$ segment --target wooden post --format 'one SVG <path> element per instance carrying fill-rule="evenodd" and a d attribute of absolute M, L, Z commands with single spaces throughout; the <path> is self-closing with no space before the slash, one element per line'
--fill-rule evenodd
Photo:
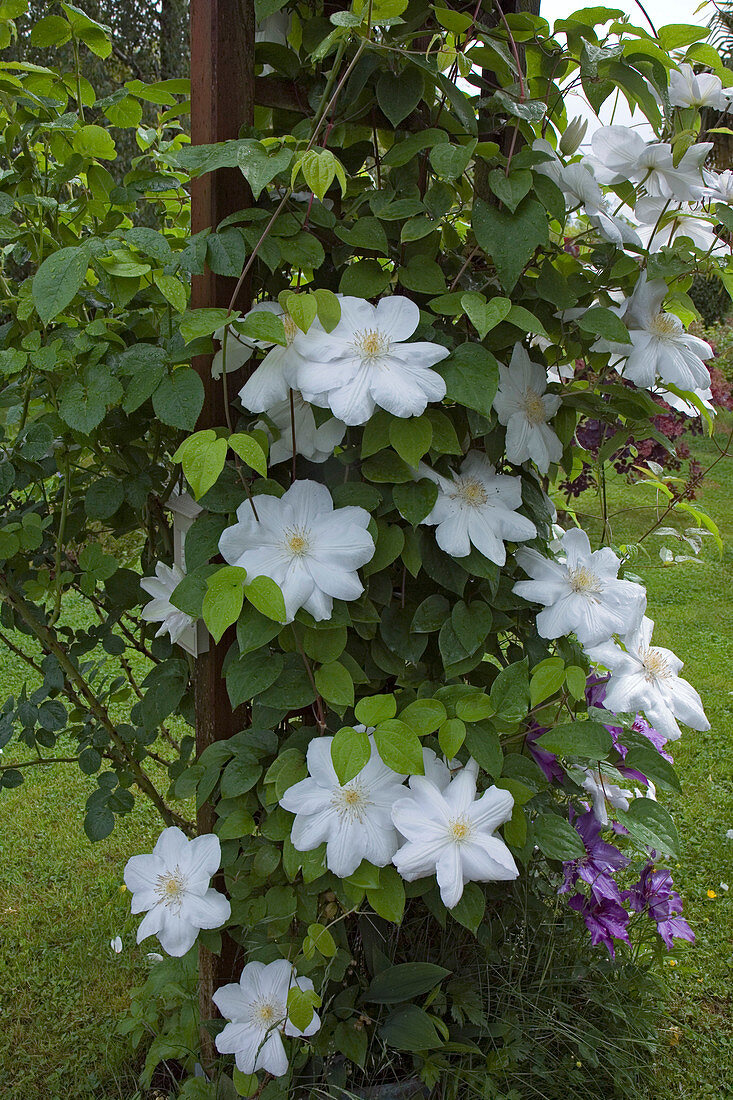
<path fill-rule="evenodd" d="M 241 126 L 252 125 L 254 96 L 254 0 L 190 0 L 192 129 L 192 144 L 211 144 L 238 137 Z M 197 754 L 215 741 L 232 736 L 242 726 L 233 713 L 221 674 L 223 659 L 234 637 L 231 631 L 220 642 L 196 660 L 195 697 Z M 217 225 L 228 215 L 247 206 L 252 198 L 242 174 L 236 169 L 225 169 L 198 178 L 192 184 L 192 234 Z M 202 947 L 199 956 L 199 1001 L 202 1021 L 216 1014 L 210 998 L 218 985 L 237 979 L 233 971 L 237 945 L 226 936 L 221 959 Z M 206 399 L 197 425 L 198 429 L 226 426 L 223 382 L 211 379 L 211 357 L 198 357 L 193 364 L 203 381 Z M 236 281 L 207 271 L 202 275 L 193 277 L 191 307 L 228 307 Z M 212 832 L 214 821 L 213 806 L 205 804 L 198 813 L 199 832 Z M 202 1054 L 205 1064 L 215 1056 L 209 1033 L 202 1030 Z M 243 288 L 237 308 L 247 308 L 247 288 Z"/>

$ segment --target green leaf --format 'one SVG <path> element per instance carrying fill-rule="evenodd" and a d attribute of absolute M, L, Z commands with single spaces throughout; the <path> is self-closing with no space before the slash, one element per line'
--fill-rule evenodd
<path fill-rule="evenodd" d="M 156 729 L 177 708 L 187 688 L 189 677 L 189 670 L 186 661 L 177 659 L 170 659 L 155 666 L 142 682 L 143 698 L 139 704 L 139 719 L 144 727 L 149 730 Z"/>
<path fill-rule="evenodd" d="M 434 146 L 431 150 L 429 156 L 430 162 L 436 174 L 440 177 L 447 180 L 456 180 L 467 170 L 477 143 L 475 139 L 464 145 L 454 145 L 449 142 L 444 142 Z"/>
<path fill-rule="evenodd" d="M 391 277 L 390 271 L 383 269 L 376 259 L 361 259 L 345 268 L 341 277 L 339 287 L 340 294 L 365 298 L 371 298 L 376 297 L 382 293 L 390 283 Z"/>
<path fill-rule="evenodd" d="M 426 415 L 404 419 L 398 418 L 393 419 L 389 426 L 389 437 L 392 447 L 409 466 L 416 468 L 420 460 L 430 448 L 432 440 L 432 426 Z"/>
<path fill-rule="evenodd" d="M 287 338 L 282 317 L 268 311 L 259 309 L 255 306 L 252 313 L 248 314 L 243 320 L 237 323 L 236 328 L 241 334 L 252 339 L 287 347 Z"/>
<path fill-rule="evenodd" d="M 710 33 L 710 29 L 699 25 L 681 24 L 671 24 L 660 27 L 657 32 L 657 38 L 662 49 L 666 52 L 706 39 Z"/>
<path fill-rule="evenodd" d="M 388 967 L 373 978 L 364 995 L 364 1001 L 380 1004 L 394 1004 L 411 1000 L 434 989 L 451 972 L 443 967 L 432 963 L 424 962 L 409 962 Z"/>
<path fill-rule="evenodd" d="M 571 665 L 565 671 L 565 682 L 569 692 L 573 699 L 577 701 L 584 699 L 585 695 L 587 679 L 585 670 L 577 665 Z"/>
<path fill-rule="evenodd" d="M 459 601 L 454 607 L 451 614 L 451 622 L 456 636 L 463 646 L 467 656 L 472 654 L 483 645 L 491 629 L 493 618 L 491 608 L 483 600 L 476 600 L 467 605 L 464 601 Z"/>
<path fill-rule="evenodd" d="M 174 310 L 178 313 L 184 313 L 188 300 L 188 296 L 187 289 L 181 281 L 174 276 L 155 271 L 153 274 L 153 279 L 157 287 L 166 300 L 172 305 Z"/>
<path fill-rule="evenodd" d="M 529 683 L 526 657 L 523 661 L 517 662 L 502 670 L 493 682 L 490 695 L 491 701 L 495 708 L 495 714 L 508 722 L 520 721 L 527 713 L 529 705 Z"/>
<path fill-rule="evenodd" d="M 342 728 L 335 734 L 331 747 L 331 757 L 339 782 L 343 785 L 353 779 L 369 761 L 371 754 L 371 746 L 367 732 L 346 726 Z"/>
<path fill-rule="evenodd" d="M 238 319 L 239 314 L 223 308 L 201 308 L 188 311 L 181 320 L 179 328 L 184 343 L 189 343 L 201 337 L 209 335 L 228 324 Z"/>
<path fill-rule="evenodd" d="M 207 588 L 202 607 L 202 616 L 206 625 L 217 643 L 220 640 L 226 629 L 237 621 L 243 605 L 245 584 L 247 575 L 245 570 L 239 567 L 226 565 L 222 567 L 207 580 Z"/>
<path fill-rule="evenodd" d="M 153 407 L 156 414 L 165 424 L 187 431 L 193 431 L 204 404 L 204 386 L 199 376 L 190 366 L 181 366 L 165 377 L 152 395 Z"/>
<path fill-rule="evenodd" d="M 79 376 L 67 378 L 59 388 L 59 414 L 72 429 L 87 434 L 93 431 L 104 418 L 108 404 L 116 403 L 121 398 L 123 391 L 121 385 L 104 363 L 90 363 L 83 368 Z"/>
<path fill-rule="evenodd" d="M 418 525 L 432 510 L 438 497 L 438 486 L 431 480 L 424 478 L 414 483 L 407 483 L 395 485 L 392 492 L 394 502 L 401 515 L 413 526 Z"/>
<path fill-rule="evenodd" d="M 459 718 L 451 718 L 442 723 L 438 731 L 438 741 L 441 750 L 448 760 L 451 760 L 455 757 L 465 741 L 466 733 L 466 724 Z"/>
<path fill-rule="evenodd" d="M 386 920 L 399 924 L 403 915 L 405 903 L 405 894 L 404 883 L 396 870 L 393 866 L 389 865 L 378 870 L 379 884 L 377 888 L 367 886 L 367 898 L 371 906 L 377 914 Z"/>
<path fill-rule="evenodd" d="M 335 177 L 339 178 L 343 195 L 346 191 L 346 179 L 343 167 L 336 156 L 329 149 L 315 148 L 304 153 L 296 163 L 293 169 L 291 183 L 291 188 L 300 169 L 308 187 L 321 202 L 324 198 Z"/>
<path fill-rule="evenodd" d="M 101 160 L 114 160 L 117 156 L 115 143 L 108 131 L 99 125 L 91 124 L 82 126 L 73 136 L 73 150 L 81 156 Z"/>
<path fill-rule="evenodd" d="M 490 697 L 484 693 L 477 692 L 468 694 L 456 702 L 456 715 L 467 722 L 478 722 L 495 715 L 495 707 Z"/>
<path fill-rule="evenodd" d="M 533 198 L 525 198 L 514 212 L 490 206 L 481 199 L 477 199 L 473 209 L 472 224 L 478 245 L 492 258 L 503 287 L 507 291 L 512 291 L 524 268 L 539 246 L 548 242 L 549 236 L 547 216 L 542 206 Z"/>
<path fill-rule="evenodd" d="M 484 296 L 477 292 L 466 292 L 461 297 L 461 305 L 477 331 L 481 340 L 508 315 L 512 307 L 512 303 L 508 298 L 496 297 L 487 302 Z"/>
<path fill-rule="evenodd" d="M 103 477 L 92 483 L 87 491 L 84 500 L 84 505 L 87 515 L 93 519 L 108 519 L 116 513 L 124 502 L 124 484 L 112 477 Z"/>
<path fill-rule="evenodd" d="M 586 310 L 577 321 L 578 325 L 581 330 L 604 338 L 613 342 L 629 344 L 631 340 L 628 329 L 619 316 L 610 309 L 597 306 Z"/>
<path fill-rule="evenodd" d="M 408 775 L 424 773 L 422 746 L 418 736 L 408 725 L 398 719 L 387 719 L 377 725 L 374 733 L 376 746 L 382 761 L 396 773 Z"/>
<path fill-rule="evenodd" d="M 457 904 L 450 912 L 455 919 L 475 935 L 482 922 L 485 910 L 486 900 L 484 893 L 476 883 L 470 882 L 464 886 L 464 890 L 461 898 Z"/>
<path fill-rule="evenodd" d="M 68 306 L 84 283 L 88 265 L 88 256 L 85 246 L 61 248 L 49 256 L 41 265 L 33 278 L 32 287 L 33 302 L 44 327 Z"/>
<path fill-rule="evenodd" d="M 354 684 L 351 676 L 342 663 L 335 661 L 323 665 L 315 671 L 314 678 L 318 692 L 326 701 L 338 708 L 344 708 L 354 705 Z"/>
<path fill-rule="evenodd" d="M 498 735 L 488 722 L 467 724 L 466 731 L 466 746 L 470 754 L 487 774 L 496 779 L 501 775 L 504 759 Z"/>
<path fill-rule="evenodd" d="M 417 633 L 429 633 L 440 629 L 443 623 L 450 613 L 450 605 L 446 597 L 436 593 L 428 597 L 420 604 L 415 613 L 411 625 L 411 630 Z"/>
<path fill-rule="evenodd" d="M 612 737 L 604 725 L 596 721 L 588 720 L 565 724 L 555 727 L 539 737 L 537 743 L 541 747 L 559 756 L 566 757 L 574 756 L 593 761 L 602 760 L 608 757 L 613 745 Z"/>
<path fill-rule="evenodd" d="M 357 721 L 367 727 L 375 727 L 386 720 L 394 718 L 397 712 L 397 704 L 394 695 L 388 694 L 376 694 L 361 699 L 356 703 L 355 714 Z"/>
<path fill-rule="evenodd" d="M 437 730 L 447 718 L 447 713 L 443 704 L 438 699 L 418 699 L 408 705 L 399 715 L 399 721 L 405 723 L 419 736 L 424 736 Z"/>
<path fill-rule="evenodd" d="M 449 358 L 437 367 L 447 383 L 447 398 L 487 416 L 491 415 L 492 406 L 498 385 L 499 374 L 497 360 L 488 350 L 476 343 L 465 343 L 458 346 Z"/>
<path fill-rule="evenodd" d="M 377 84 L 377 101 L 382 111 L 395 128 L 416 108 L 424 94 L 424 77 L 418 69 L 408 65 L 400 73 L 394 73 L 388 70 L 382 73 Z"/>
<path fill-rule="evenodd" d="M 211 428 L 193 434 L 183 442 L 172 457 L 174 462 L 180 462 L 185 476 L 197 500 L 202 496 L 215 484 L 225 465 L 227 449 L 227 442 L 225 438 L 217 436 Z"/>
<path fill-rule="evenodd" d="M 45 48 L 51 46 L 60 46 L 69 41 L 72 35 L 70 24 L 63 17 L 56 15 L 48 15 L 36 22 L 31 29 L 30 39 L 31 45 L 37 48 Z"/>
<path fill-rule="evenodd" d="M 232 708 L 235 709 L 244 702 L 255 697 L 275 683 L 283 669 L 283 654 L 271 653 L 266 649 L 259 649 L 241 656 L 226 667 L 226 684 Z"/>
<path fill-rule="evenodd" d="M 248 582 L 245 592 L 247 600 L 259 611 L 268 618 L 277 622 L 284 623 L 287 618 L 284 598 L 281 590 L 275 582 L 266 576 L 258 576 Z"/>
<path fill-rule="evenodd" d="M 313 1018 L 315 1007 L 321 1004 L 321 1000 L 317 993 L 312 989 L 301 990 L 297 985 L 292 985 L 287 994 L 287 1008 L 289 1020 L 294 1027 L 302 1031 L 306 1030 Z"/>
<path fill-rule="evenodd" d="M 329 930 L 321 923 L 313 923 L 308 926 L 307 936 L 304 942 L 303 949 L 304 955 L 308 958 L 312 957 L 314 951 L 318 951 L 324 958 L 331 958 L 336 954 L 337 948 L 333 937 Z"/>
<path fill-rule="evenodd" d="M 243 795 L 254 787 L 262 774 L 262 765 L 251 755 L 244 752 L 234 757 L 226 766 L 222 775 L 221 784 L 221 798 L 234 798 Z"/>
<path fill-rule="evenodd" d="M 553 813 L 538 814 L 534 822 L 534 828 L 533 837 L 535 842 L 545 856 L 549 859 L 565 861 L 581 858 L 585 856 L 585 847 L 582 840 L 576 830 L 570 825 L 568 821 Z"/>
<path fill-rule="evenodd" d="M 290 166 L 293 156 L 293 151 L 284 146 L 276 149 L 269 148 L 257 141 L 247 141 L 239 144 L 236 155 L 236 163 L 249 184 L 256 201 L 263 190 L 278 174 L 286 171 Z"/>
<path fill-rule="evenodd" d="M 339 299 L 333 292 L 323 288 L 318 288 L 314 293 L 317 305 L 317 315 L 320 322 L 326 332 L 330 333 L 336 326 L 340 320 L 341 316 L 341 307 Z"/>
<path fill-rule="evenodd" d="M 247 1098 L 251 1097 L 256 1093 L 259 1086 L 259 1081 L 256 1074 L 244 1074 L 238 1068 L 234 1067 L 232 1073 L 232 1080 L 238 1096 Z"/>
<path fill-rule="evenodd" d="M 565 681 L 566 675 L 564 661 L 561 657 L 550 657 L 539 663 L 532 671 L 530 682 L 530 703 L 533 708 L 557 692 Z M 583 676 L 583 682 L 585 687 L 585 676 Z"/>
<path fill-rule="evenodd" d="M 514 212 L 521 201 L 529 192 L 533 184 L 533 175 L 528 169 L 520 169 L 513 171 L 508 177 L 503 169 L 497 168 L 489 173 L 488 180 L 491 190 L 510 211 Z"/>
<path fill-rule="evenodd" d="M 392 1013 L 380 1028 L 380 1036 L 388 1047 L 398 1050 L 418 1052 L 434 1049 L 442 1046 L 443 1040 L 439 1037 L 434 1021 L 425 1010 L 415 1005 L 411 1004 Z"/>
<path fill-rule="evenodd" d="M 677 792 L 681 790 L 680 782 L 673 765 L 659 754 L 656 749 L 651 746 L 631 748 L 624 759 L 624 765 L 641 773 L 657 786 L 670 791 Z"/>
<path fill-rule="evenodd" d="M 254 434 L 246 433 L 235 433 L 228 438 L 228 446 L 249 466 L 263 477 L 267 477 L 267 448 L 266 443 L 261 433 Z"/>
<path fill-rule="evenodd" d="M 668 811 L 657 802 L 647 798 L 637 798 L 632 801 L 627 813 L 617 809 L 617 817 L 620 823 L 628 829 L 634 839 L 646 847 L 656 850 L 660 855 L 680 858 L 679 839 L 676 827 Z"/>

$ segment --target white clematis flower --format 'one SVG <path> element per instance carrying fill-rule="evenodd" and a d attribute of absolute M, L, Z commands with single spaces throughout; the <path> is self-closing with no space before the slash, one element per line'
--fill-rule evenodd
<path fill-rule="evenodd" d="M 703 361 L 713 355 L 712 347 L 703 340 L 685 332 L 682 322 L 675 314 L 661 312 L 662 304 L 669 291 L 664 280 L 648 281 L 643 272 L 623 310 L 623 320 L 629 330 L 631 346 L 620 344 L 613 345 L 616 352 L 625 358 L 614 364 L 622 375 L 640 387 L 652 389 L 658 379 L 686 391 L 706 390 L 710 383 L 710 375 Z"/>
<path fill-rule="evenodd" d="M 704 212 L 698 204 L 683 203 L 678 205 L 672 204 L 668 199 L 645 196 L 636 203 L 634 214 L 640 224 L 637 227 L 638 234 L 645 248 L 652 253 L 671 245 L 677 238 L 684 237 L 689 238 L 700 251 L 712 251 L 717 254 L 726 251 L 725 243 L 714 233 L 714 221 L 707 218 Z"/>
<path fill-rule="evenodd" d="M 131 910 L 134 914 L 147 911 L 138 929 L 137 943 L 151 935 L 156 935 L 164 949 L 172 956 L 181 957 L 192 947 L 200 929 L 213 929 L 222 926 L 231 916 L 230 902 L 223 894 L 210 887 L 210 880 L 219 868 L 222 859 L 219 838 L 212 834 L 201 835 L 189 840 L 178 827 L 170 827 L 163 830 L 151 854 L 133 856 L 128 860 L 124 873 L 125 884 L 132 893 Z"/>
<path fill-rule="evenodd" d="M 528 353 L 521 343 L 517 343 L 514 347 L 509 367 L 499 364 L 500 381 L 493 405 L 501 424 L 506 426 L 506 453 L 508 461 L 518 464 L 530 459 L 535 462 L 540 472 L 546 473 L 550 464 L 560 460 L 563 448 L 559 438 L 547 423 L 560 407 L 561 399 L 558 395 L 546 393 L 547 377 L 544 367 L 530 360 Z"/>
<path fill-rule="evenodd" d="M 335 447 L 341 442 L 346 431 L 346 425 L 331 416 L 317 427 L 312 408 L 298 391 L 292 391 L 292 409 L 290 397 L 267 409 L 268 418 L 279 431 L 279 436 L 270 444 L 269 461 L 271 465 L 291 459 L 293 455 L 293 420 L 295 427 L 296 453 L 313 462 L 322 463 L 332 456 Z M 260 421 L 256 426 L 267 431 L 271 441 L 274 436 L 266 422 Z"/>
<path fill-rule="evenodd" d="M 176 643 L 188 627 L 194 623 L 194 619 L 170 603 L 170 597 L 175 589 L 185 576 L 184 570 L 174 564 L 170 566 L 158 561 L 155 570 L 155 576 L 141 578 L 140 587 L 153 598 L 142 610 L 141 615 L 145 622 L 157 622 L 161 624 L 156 633 L 156 638 L 168 632 L 172 643 Z"/>
<path fill-rule="evenodd" d="M 670 71 L 669 78 L 669 101 L 672 106 L 701 109 L 706 106 L 724 112 L 730 110 L 731 105 L 728 96 L 724 93 L 721 79 L 712 73 L 702 73 L 696 74 L 689 63 L 681 63 L 678 68 Z"/>
<path fill-rule="evenodd" d="M 287 347 L 260 340 L 249 340 L 243 337 L 238 338 L 244 343 L 249 343 L 252 348 L 270 348 L 267 354 L 240 391 L 239 397 L 244 407 L 253 412 L 267 412 L 274 406 L 288 399 L 293 377 L 300 360 L 294 344 L 296 336 L 300 331 L 290 315 L 283 310 L 279 303 L 264 301 L 256 304 L 245 318 L 261 312 L 268 312 L 280 317 L 284 325 Z M 229 348 L 227 343 L 227 357 Z"/>
<path fill-rule="evenodd" d="M 579 768 L 577 777 L 580 786 L 590 795 L 594 814 L 598 821 L 604 826 L 609 824 L 608 805 L 626 812 L 634 795 L 632 791 L 622 788 L 615 784 L 605 775 L 599 766 L 593 769 L 586 767 Z"/>
<path fill-rule="evenodd" d="M 341 878 L 350 876 L 364 859 L 379 867 L 387 865 L 399 846 L 399 839 L 390 817 L 393 804 L 403 791 L 404 775 L 399 775 L 382 762 L 373 739 L 370 735 L 371 758 L 355 777 L 343 785 L 339 781 L 331 759 L 332 737 L 318 737 L 310 742 L 307 752 L 308 777 L 288 789 L 280 800 L 280 806 L 296 815 L 291 832 L 292 842 L 297 851 L 311 851 L 326 841 L 326 862 L 328 869 Z"/>
<path fill-rule="evenodd" d="M 513 797 L 509 792 L 492 786 L 477 799 L 475 768 L 465 767 L 442 789 L 425 776 L 411 776 L 409 794 L 394 803 L 391 819 L 406 841 L 392 859 L 403 880 L 412 881 L 435 873 L 444 905 L 449 909 L 457 906 L 467 882 L 509 881 L 518 877 L 518 870 L 510 851 L 502 839 L 494 831 L 512 817 Z"/>
<path fill-rule="evenodd" d="M 636 627 L 643 616 L 646 604 L 646 592 L 640 585 L 616 579 L 621 562 L 608 546 L 592 553 L 587 533 L 575 527 L 561 536 L 565 562 L 554 561 L 525 546 L 516 551 L 517 562 L 533 579 L 515 583 L 513 591 L 529 601 L 546 605 L 537 616 L 537 630 L 542 638 L 553 639 L 574 633 L 583 646 L 593 646 Z"/>
<path fill-rule="evenodd" d="M 356 571 L 373 557 L 375 548 L 373 538 L 366 529 L 371 518 L 363 508 L 351 506 L 334 509 L 332 497 L 325 486 L 309 480 L 298 480 L 280 497 L 259 494 L 253 503 L 246 499 L 237 510 L 237 523 L 223 531 L 219 541 L 219 550 L 228 564 L 245 568 L 250 581 L 258 576 L 271 577 L 283 591 L 287 615 L 286 622 L 291 622 L 300 608 L 304 608 L 318 621 L 330 619 L 334 599 L 355 600 L 363 592 L 363 586 Z"/>
<path fill-rule="evenodd" d="M 418 469 L 419 474 L 436 482 L 439 488 L 439 494 L 433 509 L 421 522 L 428 525 L 436 525 L 436 542 L 446 553 L 459 558 L 470 554 L 472 544 L 489 560 L 500 566 L 506 563 L 504 540 L 515 542 L 534 538 L 537 533 L 535 525 L 516 511 L 522 505 L 521 478 L 497 474 L 493 466 L 484 454 L 473 450 L 464 459 L 459 473 L 446 478 L 421 463 Z"/>
<path fill-rule="evenodd" d="M 381 299 L 376 307 L 363 299 L 345 296 L 340 299 L 341 317 L 335 328 L 327 334 L 316 320 L 307 333 L 296 334 L 294 346 L 301 358 L 293 384 L 309 402 L 332 410 L 335 416 L 349 426 L 365 424 L 377 406 L 403 418 L 423 414 L 428 403 L 442 400 L 446 392 L 445 380 L 431 368 L 449 355 L 448 349 L 439 344 L 421 341 L 407 342 L 418 326 L 420 311 L 415 303 L 401 295 Z"/>
<path fill-rule="evenodd" d="M 705 182 L 704 197 L 725 204 L 733 204 L 733 171 L 727 170 L 719 173 L 704 169 L 703 176 Z"/>
<path fill-rule="evenodd" d="M 591 168 L 597 181 L 605 186 L 629 181 L 643 185 L 647 195 L 668 199 L 691 200 L 699 197 L 703 190 L 702 165 L 712 147 L 712 143 L 700 143 L 690 146 L 678 164 L 674 164 L 672 149 L 668 143 L 646 143 L 637 131 L 625 126 L 612 125 L 600 127 L 595 131 L 591 142 L 593 153 L 583 161 Z"/>
<path fill-rule="evenodd" d="M 228 375 L 244 366 L 252 356 L 256 347 L 260 346 L 260 342 L 256 342 L 238 333 L 232 325 L 219 328 L 213 334 L 213 339 L 220 344 L 214 355 L 212 362 L 211 372 L 214 379 L 220 379 L 225 370 Z"/>
<path fill-rule="evenodd" d="M 311 1036 L 320 1029 L 319 1015 L 314 1012 L 311 1022 L 304 1031 L 299 1030 L 288 1018 L 287 1000 L 289 989 L 296 987 L 303 991 L 310 991 L 314 989 L 312 979 L 297 976 L 293 965 L 283 958 L 267 964 L 255 961 L 249 963 L 244 967 L 239 982 L 225 985 L 214 992 L 212 1000 L 228 1023 L 214 1040 L 219 1053 L 235 1055 L 235 1064 L 240 1072 L 248 1075 L 263 1070 L 277 1078 L 287 1073 L 289 1063 L 281 1035 L 298 1038 Z"/>
<path fill-rule="evenodd" d="M 603 705 L 613 712 L 643 711 L 649 723 L 669 740 L 677 740 L 682 736 L 676 719 L 696 730 L 703 731 L 710 728 L 700 697 L 693 687 L 678 675 L 684 663 L 670 650 L 651 645 L 653 621 L 645 616 L 638 628 L 623 637 L 623 647 L 610 642 L 588 649 L 588 655 L 591 660 L 605 667 L 611 672 Z"/>

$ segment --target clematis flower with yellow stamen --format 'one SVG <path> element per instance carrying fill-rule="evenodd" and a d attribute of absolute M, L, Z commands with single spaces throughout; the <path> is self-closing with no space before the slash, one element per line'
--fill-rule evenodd
<path fill-rule="evenodd" d="M 643 586 L 617 578 L 621 561 L 608 546 L 592 553 L 587 533 L 577 528 L 563 533 L 561 544 L 564 561 L 550 559 L 527 547 L 520 547 L 516 552 L 517 562 L 533 579 L 515 583 L 513 591 L 529 601 L 543 604 L 545 608 L 537 614 L 537 630 L 542 638 L 552 639 L 575 633 L 582 646 L 595 646 L 607 641 L 615 634 L 635 629 L 640 622 L 646 608 L 646 594 Z"/>
<path fill-rule="evenodd" d="M 514 347 L 509 366 L 499 365 L 500 381 L 493 405 L 500 423 L 506 426 L 506 455 L 509 462 L 519 464 L 532 459 L 541 473 L 547 473 L 550 464 L 560 461 L 563 449 L 560 440 L 548 422 L 560 407 L 561 399 L 558 395 L 546 393 L 548 381 L 544 367 L 532 361 L 522 343 L 517 343 Z"/>
<path fill-rule="evenodd" d="M 370 520 L 369 513 L 359 507 L 334 508 L 330 493 L 324 485 L 308 480 L 298 480 L 280 497 L 261 495 L 256 497 L 254 510 L 249 500 L 243 501 L 237 512 L 237 523 L 225 529 L 220 538 L 219 549 L 228 564 L 245 568 L 249 581 L 258 576 L 268 576 L 280 586 L 284 597 L 288 622 L 292 621 L 300 608 L 305 608 L 319 622 L 331 618 L 334 599 L 356 600 L 364 589 L 356 570 L 374 557 L 374 541 L 366 529 Z"/>
<path fill-rule="evenodd" d="M 292 964 L 283 958 L 267 964 L 255 961 L 247 963 L 242 972 L 239 982 L 227 984 L 216 991 L 212 999 L 227 1023 L 215 1040 L 216 1049 L 222 1054 L 234 1054 L 237 1068 L 243 1074 L 252 1074 L 262 1069 L 276 1078 L 287 1073 L 289 1062 L 282 1036 L 299 1038 L 314 1035 L 320 1028 L 320 1018 L 315 1011 L 309 1025 L 303 1030 L 298 1029 L 288 1018 L 287 1000 L 290 989 L 296 987 L 304 992 L 314 990 L 312 979 L 298 976 Z"/>
<path fill-rule="evenodd" d="M 193 945 L 200 929 L 220 928 L 229 918 L 231 913 L 230 901 L 222 894 L 210 886 L 210 880 L 219 868 L 221 860 L 220 840 L 214 834 L 204 834 L 189 840 L 178 827 L 170 827 L 163 830 L 151 854 L 135 855 L 128 860 L 124 873 L 125 884 L 132 893 L 131 910 L 133 914 L 146 912 L 137 932 L 137 943 L 151 935 L 156 935 L 164 949 L 172 956 L 183 956 Z"/>

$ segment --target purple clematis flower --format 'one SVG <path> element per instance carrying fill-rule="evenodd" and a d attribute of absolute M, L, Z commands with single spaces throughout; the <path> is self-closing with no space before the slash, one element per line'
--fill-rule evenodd
<path fill-rule="evenodd" d="M 629 943 L 627 927 L 630 917 L 628 912 L 617 901 L 607 898 L 587 898 L 580 894 L 575 894 L 568 902 L 570 908 L 581 914 L 591 935 L 591 943 L 594 947 L 602 943 L 607 949 L 611 957 L 615 958 L 614 939 Z"/>
<path fill-rule="evenodd" d="M 662 868 L 655 870 L 653 863 L 649 862 L 643 868 L 639 882 L 622 895 L 634 912 L 648 912 L 668 950 L 672 947 L 673 938 L 678 938 L 694 942 L 694 934 L 688 923 L 680 916 L 683 907 L 681 897 L 673 888 L 671 872 L 667 869 Z"/>
<path fill-rule="evenodd" d="M 536 744 L 539 737 L 547 732 L 547 728 L 533 724 L 527 732 L 525 742 L 533 758 L 549 782 L 562 783 L 565 773 L 554 754 Z"/>
<path fill-rule="evenodd" d="M 648 739 L 661 756 L 671 763 L 673 763 L 673 757 L 665 748 L 668 742 L 668 738 L 653 727 L 640 715 L 637 715 L 632 727 L 634 731 L 640 733 Z"/>
<path fill-rule="evenodd" d="M 617 849 L 600 838 L 601 824 L 593 812 L 589 811 L 578 818 L 573 824 L 586 848 L 586 856 L 564 864 L 564 882 L 559 891 L 565 894 L 572 889 L 580 878 L 589 885 L 594 899 L 607 899 L 621 903 L 621 894 L 613 876 L 616 871 L 627 866 L 630 860 Z"/>

